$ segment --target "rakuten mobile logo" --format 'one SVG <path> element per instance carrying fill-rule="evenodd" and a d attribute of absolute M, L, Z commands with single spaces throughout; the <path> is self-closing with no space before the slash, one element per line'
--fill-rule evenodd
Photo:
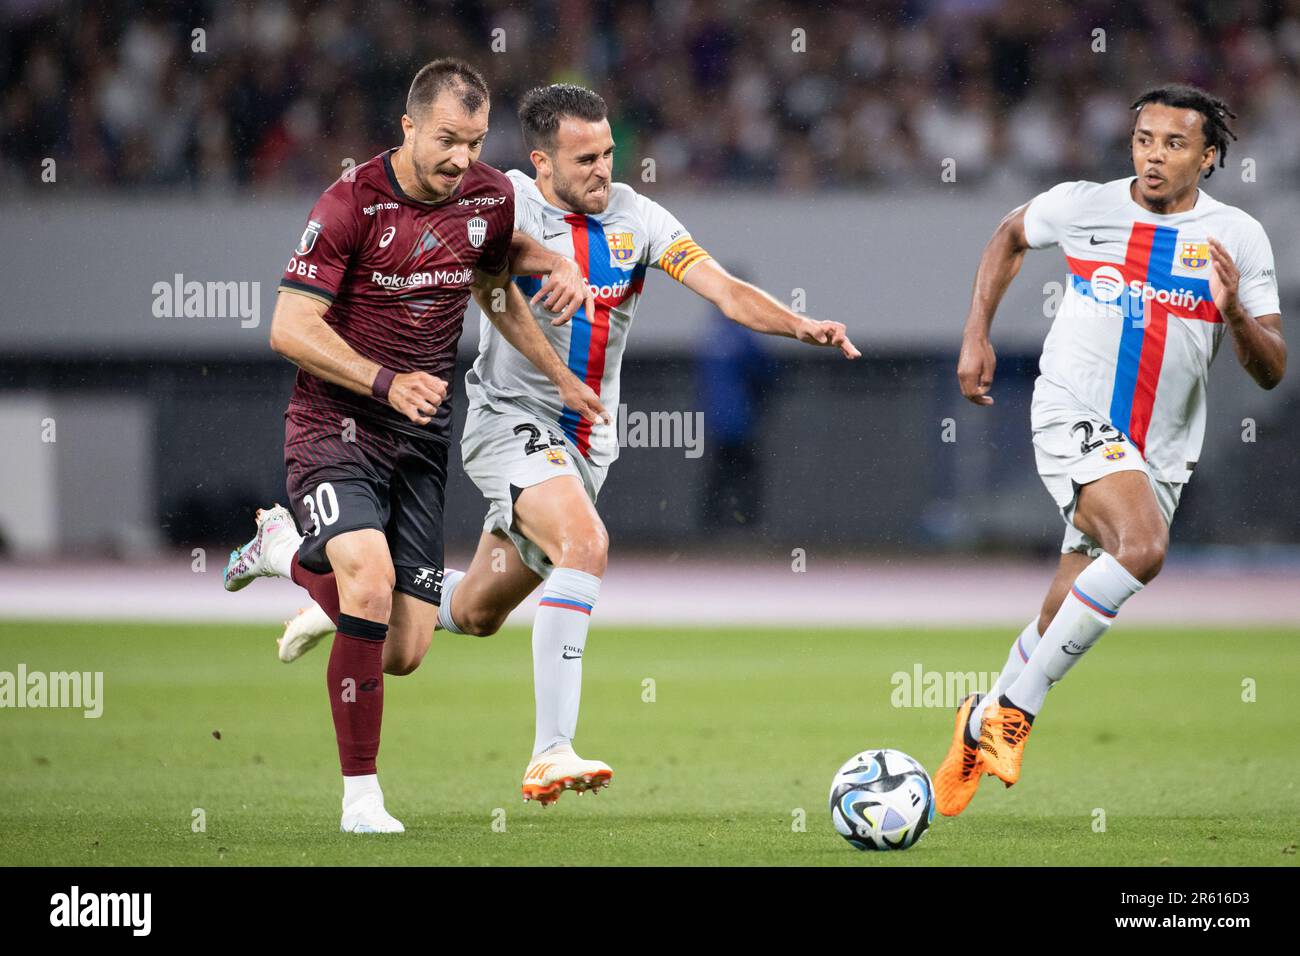
<path fill-rule="evenodd" d="M 455 270 L 442 270 L 414 273 L 406 276 L 386 275 L 376 272 L 372 273 L 371 281 L 382 288 L 393 289 L 405 289 L 426 285 L 449 286 L 458 286 L 470 284 L 473 280 L 473 270 L 469 268 Z"/>

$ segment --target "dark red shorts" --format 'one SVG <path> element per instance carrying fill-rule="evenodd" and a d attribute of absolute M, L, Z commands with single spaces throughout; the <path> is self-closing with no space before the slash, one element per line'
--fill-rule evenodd
<path fill-rule="evenodd" d="M 396 574 L 396 590 L 439 605 L 443 567 L 443 523 L 448 444 L 441 439 L 423 438 L 396 431 L 382 423 L 325 407 L 291 404 L 285 414 L 285 459 L 290 505 L 303 538 L 298 560 L 306 569 L 322 573 L 332 570 L 324 546 L 340 534 L 371 527 L 385 533 Z"/>

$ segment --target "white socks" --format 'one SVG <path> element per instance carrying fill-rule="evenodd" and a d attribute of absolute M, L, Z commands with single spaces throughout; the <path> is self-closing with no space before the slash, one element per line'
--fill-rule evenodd
<path fill-rule="evenodd" d="M 291 571 L 292 559 L 297 552 L 301 539 L 296 535 L 285 534 L 268 546 L 266 553 L 267 564 L 274 573 L 280 577 L 287 579 L 291 578 Z"/>
<path fill-rule="evenodd" d="M 574 569 L 560 567 L 554 569 L 546 581 L 535 618 L 532 637 L 536 714 L 534 756 L 559 744 L 569 745 L 575 735 L 581 696 L 582 662 L 591 614 L 599 594 L 601 578 Z M 438 617 L 439 626 L 450 633 L 464 633 L 452 617 L 452 595 L 466 573 L 447 569 L 443 576 L 441 601 Z"/>
<path fill-rule="evenodd" d="M 441 603 L 439 607 L 438 620 L 439 626 L 451 633 L 460 634 L 464 633 L 456 624 L 452 616 L 452 593 L 455 588 L 465 576 L 465 572 L 447 569 L 443 573 Z"/>
<path fill-rule="evenodd" d="M 982 717 L 989 704 L 994 701 L 1010 687 L 1020 675 L 1041 639 L 1038 630 L 1038 617 L 1036 616 L 1024 629 L 1013 644 L 1009 652 L 1007 660 L 994 685 L 971 712 L 968 724 L 969 735 L 975 740 L 979 740 Z"/>
<path fill-rule="evenodd" d="M 1144 587 L 1108 553 L 1104 553 L 1081 572 L 1049 627 L 1021 673 L 1005 692 L 1006 697 L 1018 707 L 1034 716 L 1040 710 L 1049 687 L 1062 678 L 1107 630 L 1124 602 Z"/>
<path fill-rule="evenodd" d="M 379 795 L 382 802 L 382 792 L 379 786 L 377 774 L 355 776 L 343 776 L 344 792 L 342 804 L 345 811 L 368 793 L 374 793 Z"/>
<path fill-rule="evenodd" d="M 536 711 L 535 755 L 561 743 L 569 743 L 575 735 L 581 694 L 582 661 L 591 613 L 599 593 L 601 579 L 586 572 L 560 567 L 554 569 L 547 579 L 535 618 L 532 638 Z M 444 607 L 449 607 L 451 602 L 444 600 Z"/>

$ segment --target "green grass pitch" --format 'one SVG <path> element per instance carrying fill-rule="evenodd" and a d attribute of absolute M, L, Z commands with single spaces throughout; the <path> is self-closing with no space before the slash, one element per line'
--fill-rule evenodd
<path fill-rule="evenodd" d="M 1300 698 L 1300 653 L 1293 632 L 1280 629 L 1149 629 L 1119 625 L 1051 695 L 1029 742 L 1022 781 L 1010 791 L 988 776 L 970 808 L 956 820 L 941 818 L 908 852 L 859 853 L 832 831 L 826 804 L 830 778 L 839 764 L 860 749 L 888 746 L 906 751 L 934 771 L 951 734 L 951 710 L 891 706 L 895 672 L 998 669 L 1014 634 L 1013 629 L 637 629 L 602 627 L 597 619 L 588 648 L 578 749 L 615 767 L 614 785 L 601 796 L 567 794 L 551 809 L 521 802 L 518 787 L 533 736 L 529 634 L 518 628 L 489 639 L 439 636 L 422 668 L 409 678 L 388 678 L 381 772 L 388 806 L 408 827 L 403 836 L 354 836 L 337 833 L 340 788 L 324 683 L 325 646 L 290 666 L 274 658 L 275 627 L 11 622 L 0 624 L 0 671 L 103 670 L 105 707 L 99 720 L 68 710 L 0 709 L 0 864 L 9 865 L 699 865 L 1294 865 L 1300 828 L 1295 701 Z M 1246 678 L 1256 681 L 1255 702 L 1242 701 Z M 206 829 L 193 833 L 194 810 L 202 809 Z"/>

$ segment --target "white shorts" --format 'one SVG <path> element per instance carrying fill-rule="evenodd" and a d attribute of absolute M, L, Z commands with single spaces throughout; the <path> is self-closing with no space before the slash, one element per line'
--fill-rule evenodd
<path fill-rule="evenodd" d="M 1033 442 L 1039 475 L 1067 523 L 1061 553 L 1081 552 L 1095 558 L 1103 552 L 1099 543 L 1076 527 L 1072 520 L 1080 487 L 1110 474 L 1125 471 L 1140 471 L 1148 477 L 1158 504 L 1167 524 L 1171 523 L 1184 485 L 1154 478 L 1138 449 L 1108 422 L 1080 406 L 1070 410 L 1055 403 L 1048 409 L 1036 393 L 1032 414 Z"/>
<path fill-rule="evenodd" d="M 514 529 L 513 503 L 522 490 L 561 475 L 573 475 L 581 481 L 593 505 L 607 474 L 607 466 L 594 465 L 581 455 L 556 424 L 512 405 L 501 403 L 484 402 L 470 404 L 461 441 L 462 462 L 466 472 L 488 501 L 489 507 L 483 527 L 486 533 L 503 532 L 512 540 L 525 564 L 543 579 L 548 577 L 553 567 L 543 550 Z"/>

